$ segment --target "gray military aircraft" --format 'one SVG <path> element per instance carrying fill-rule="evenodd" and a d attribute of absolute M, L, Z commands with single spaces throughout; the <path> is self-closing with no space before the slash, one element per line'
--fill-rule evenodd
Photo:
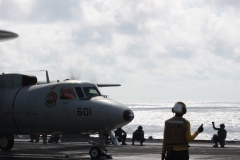
<path fill-rule="evenodd" d="M 109 98 L 101 93 L 98 87 L 120 86 L 117 84 L 96 84 L 88 82 L 73 80 L 67 80 L 60 82 L 49 82 L 48 72 L 46 70 L 46 83 L 39 83 L 36 76 L 17 73 L 1 73 L 0 78 L 0 149 L 4 151 L 8 151 L 12 149 L 14 145 L 14 135 L 41 135 L 64 134 L 78 134 L 88 139 L 93 134 L 99 134 L 98 141 L 94 142 L 95 146 L 91 148 L 89 153 L 92 158 L 106 157 L 111 159 L 111 155 L 107 153 L 104 134 L 108 133 L 112 140 L 115 146 L 120 146 L 114 135 L 113 130 L 129 123 L 134 119 L 134 112 L 126 106 Z M 4 40 L 17 37 L 13 34 L 7 38 L 1 35 L 4 32 L 0 32 L 0 39 Z"/>

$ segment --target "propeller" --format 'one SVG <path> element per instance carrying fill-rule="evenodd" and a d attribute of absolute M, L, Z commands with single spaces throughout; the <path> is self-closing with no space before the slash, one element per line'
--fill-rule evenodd
<path fill-rule="evenodd" d="M 75 73 L 77 72 L 73 72 L 73 71 L 71 67 L 70 74 L 70 79 L 73 80 L 80 80 L 81 70 L 80 71 L 77 75 Z"/>
<path fill-rule="evenodd" d="M 73 72 L 72 68 L 71 67 L 70 74 L 71 72 L 70 79 L 71 80 L 80 80 L 81 70 L 79 71 L 78 75 L 74 74 L 77 72 Z M 114 87 L 121 86 L 121 84 L 100 84 L 96 83 L 97 86 L 100 87 Z"/>

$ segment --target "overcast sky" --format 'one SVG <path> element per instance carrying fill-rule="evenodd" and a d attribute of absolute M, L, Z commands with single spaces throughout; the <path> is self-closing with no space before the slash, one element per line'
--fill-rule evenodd
<path fill-rule="evenodd" d="M 117 100 L 235 100 L 239 100 L 240 89 L 240 0 L 234 0 L 107 0 L 0 0 L 0 29 L 12 31 L 20 35 L 17 39 L 0 43 L 0 52 L 1 58 L 0 71 L 10 72 L 40 70 L 48 70 L 51 80 L 63 80 L 71 77 L 71 72 L 80 79 L 100 83 L 121 83 L 121 87 L 101 89 L 102 92 Z"/>

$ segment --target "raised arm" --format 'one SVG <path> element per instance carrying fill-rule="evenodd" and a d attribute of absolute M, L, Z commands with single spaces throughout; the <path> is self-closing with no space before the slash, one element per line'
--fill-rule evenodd
<path fill-rule="evenodd" d="M 190 142 L 194 140 L 196 136 L 200 133 L 198 130 L 193 133 L 195 134 L 191 134 L 190 127 L 190 123 L 189 121 L 187 125 L 186 138 L 187 142 Z"/>
<path fill-rule="evenodd" d="M 218 130 L 221 128 L 216 128 L 214 122 L 212 122 L 213 128 L 213 129 Z"/>

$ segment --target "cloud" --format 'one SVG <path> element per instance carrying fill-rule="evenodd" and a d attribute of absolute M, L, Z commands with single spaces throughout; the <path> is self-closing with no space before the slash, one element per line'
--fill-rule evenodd
<path fill-rule="evenodd" d="M 139 99 L 158 99 L 160 94 L 163 98 L 181 97 L 185 98 L 208 97 L 220 98 L 225 97 L 231 98 L 238 94 L 239 87 L 238 80 L 240 54 L 239 43 L 240 35 L 239 26 L 240 28 L 239 11 L 240 3 L 234 0 L 226 1 L 184 1 L 164 1 L 148 0 L 120 1 L 116 3 L 109 0 L 100 0 L 96 1 L 90 0 L 77 1 L 73 0 L 66 1 L 48 0 L 26 0 L 22 1 L 10 0 L 0 0 L 0 23 L 1 29 L 14 31 L 20 35 L 18 39 L 1 44 L 0 51 L 4 60 L 0 65 L 2 70 L 27 70 L 48 69 L 52 78 L 62 80 L 70 77 L 71 70 L 80 75 L 80 79 L 95 81 L 102 83 L 123 83 L 123 88 L 111 93 L 117 97 L 125 97 Z M 182 95 L 181 91 L 187 88 L 190 94 Z M 216 93 L 220 88 L 231 93 Z M 205 92 L 209 89 L 214 91 L 205 95 L 201 91 Z"/>
<path fill-rule="evenodd" d="M 60 2 L 56 0 L 48 0 L 50 1 L 42 0 L 44 1 L 38 0 L 25 0 L 21 1 L 13 0 L 6 1 L 8 0 L 1 0 L 1 9 L 0 14 L 1 12 L 1 18 L 8 20 L 14 20 L 15 22 L 22 23 L 22 22 L 29 23 L 50 23 L 58 21 L 64 20 L 65 22 L 72 19 L 72 16 L 75 10 L 75 7 L 77 7 L 79 3 L 79 1 L 70 0 L 66 1 Z M 80 10 L 77 11 L 80 12 Z"/>

